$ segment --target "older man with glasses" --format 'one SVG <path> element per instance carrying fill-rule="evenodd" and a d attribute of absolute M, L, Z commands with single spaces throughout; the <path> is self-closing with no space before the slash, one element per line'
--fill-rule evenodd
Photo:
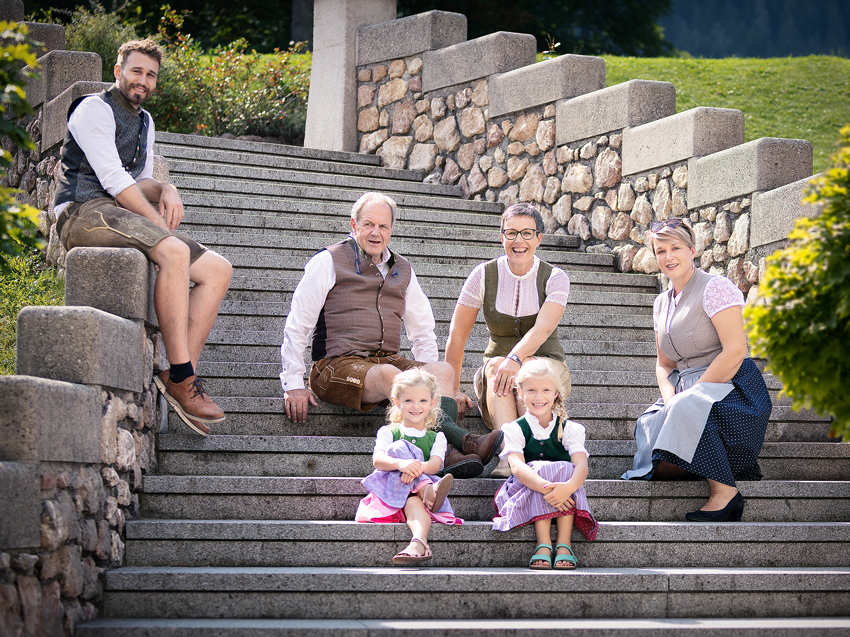
<path fill-rule="evenodd" d="M 449 363 L 439 361 L 432 308 L 407 259 L 388 248 L 397 212 L 395 200 L 375 192 L 362 195 L 353 206 L 350 221 L 352 231 L 346 239 L 323 250 L 310 259 L 293 296 L 281 346 L 282 371 L 280 375 L 287 416 L 295 423 L 305 423 L 311 405 L 317 406 L 317 397 L 329 403 L 367 412 L 390 397 L 394 378 L 400 372 L 418 366 L 436 377 L 441 396 L 440 406 L 444 415 L 439 427 L 453 446 L 449 448 L 441 474 L 449 473 L 459 478 L 476 477 L 498 451 L 503 436 L 498 432 L 482 436 L 467 433 L 456 426 L 459 410 L 455 371 Z M 412 346 L 414 362 L 399 354 L 402 322 Z M 309 375 L 309 388 L 305 387 L 304 355 L 311 331 L 313 335 L 311 346 L 312 365 Z M 461 416 L 465 410 L 467 398 L 461 394 Z"/>

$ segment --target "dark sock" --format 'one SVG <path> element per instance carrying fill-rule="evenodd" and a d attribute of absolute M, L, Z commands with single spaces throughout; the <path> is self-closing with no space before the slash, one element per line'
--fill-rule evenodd
<path fill-rule="evenodd" d="M 171 365 L 169 372 L 169 377 L 172 383 L 178 384 L 191 376 L 195 374 L 191 361 L 181 364 Z"/>
<path fill-rule="evenodd" d="M 443 416 L 439 422 L 439 430 L 443 432 L 448 442 L 458 450 L 462 450 L 462 444 L 463 438 L 468 432 L 459 428 L 456 424 L 458 413 L 457 403 L 454 398 L 442 397 L 440 403 L 440 407 L 443 412 Z"/>

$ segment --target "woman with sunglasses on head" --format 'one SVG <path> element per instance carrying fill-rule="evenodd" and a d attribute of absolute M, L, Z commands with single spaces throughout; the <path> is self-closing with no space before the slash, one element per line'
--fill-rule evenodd
<path fill-rule="evenodd" d="M 662 273 L 670 279 L 670 288 L 656 298 L 653 313 L 657 350 L 656 374 L 662 398 L 639 417 L 634 431 L 638 449 L 631 469 L 623 475 L 624 479 L 669 480 L 706 478 L 710 488 L 710 498 L 700 509 L 686 514 L 687 521 L 719 522 L 741 520 L 745 501 L 736 488 L 736 480 L 760 480 L 762 476 L 757 460 L 763 441 L 772 406 L 762 375 L 747 354 L 747 341 L 742 318 L 743 294 L 729 279 L 707 273 L 695 267 L 695 237 L 693 231 L 682 219 L 676 218 L 651 224 L 651 245 Z"/>
<path fill-rule="evenodd" d="M 570 375 L 565 363 L 564 352 L 557 335 L 557 327 L 564 313 L 569 294 L 570 280 L 564 271 L 540 260 L 534 253 L 542 241 L 544 225 L 540 212 L 531 204 L 519 203 L 508 207 L 501 217 L 500 237 L 506 255 L 477 266 L 465 281 L 452 317 L 445 358 L 454 367 L 459 384 L 465 347 L 479 312 L 482 308 L 490 339 L 484 354 L 484 364 L 475 374 L 474 385 L 483 419 L 489 428 L 500 431 L 504 424 L 514 421 L 526 411 L 521 400 L 515 393 L 514 380 L 523 362 L 535 357 L 544 357 L 552 360 L 560 370 L 567 400 L 570 389 Z M 492 473 L 492 477 L 507 477 L 512 475 L 506 457 Z"/>

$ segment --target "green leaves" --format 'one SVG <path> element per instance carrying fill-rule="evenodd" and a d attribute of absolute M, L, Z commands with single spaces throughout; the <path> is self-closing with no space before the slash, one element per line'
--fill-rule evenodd
<path fill-rule="evenodd" d="M 35 150 L 34 144 L 24 129 L 18 125 L 18 118 L 33 112 L 26 100 L 24 88 L 28 79 L 38 65 L 35 55 L 31 49 L 32 42 L 28 39 L 26 26 L 3 20 L 0 24 L 0 70 L 0 136 L 8 137 L 14 145 L 22 149 Z M 36 236 L 38 212 L 35 208 L 18 202 L 12 195 L 20 191 L 0 186 L 0 275 L 10 272 L 8 257 L 24 254 L 25 249 L 41 247 L 44 243 Z M 0 152 L 0 178 L 6 178 L 8 170 L 13 169 L 14 156 L 3 148 Z"/>
<path fill-rule="evenodd" d="M 203 51 L 199 43 L 181 32 L 186 12 L 179 13 L 165 6 L 159 32 L 168 53 L 160 74 L 158 89 L 147 105 L 160 129 L 184 133 L 278 136 L 291 143 L 300 143 L 303 132 L 310 68 L 309 56 L 299 55 L 299 44 L 270 55 L 261 55 L 252 50 L 248 52 L 248 43 L 242 38 L 224 47 L 218 47 L 208 52 Z"/>
<path fill-rule="evenodd" d="M 804 203 L 822 205 L 822 214 L 813 218 L 799 218 L 789 237 L 789 245 L 768 258 L 766 273 L 759 287 L 759 300 L 745 311 L 753 354 L 769 359 L 768 369 L 784 383 L 784 393 L 792 398 L 794 409 L 806 408 L 836 417 L 830 434 L 850 441 L 850 394 L 847 383 L 850 378 L 850 125 L 841 129 L 838 152 L 833 156 L 835 167 L 811 182 Z"/>

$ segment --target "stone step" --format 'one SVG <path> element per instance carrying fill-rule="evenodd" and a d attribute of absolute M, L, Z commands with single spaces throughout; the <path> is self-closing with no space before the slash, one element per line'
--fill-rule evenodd
<path fill-rule="evenodd" d="M 238 253 L 240 248 L 264 250 L 291 249 L 295 247 L 303 251 L 309 249 L 308 258 L 323 248 L 344 239 L 351 230 L 349 221 L 334 220 L 327 223 L 314 222 L 318 227 L 308 230 L 294 228 L 289 232 L 278 229 L 257 232 L 252 229 L 238 229 L 206 225 L 199 227 L 181 226 L 181 230 L 190 237 L 227 256 L 228 251 Z M 438 227 L 408 225 L 395 227 L 390 245 L 392 249 L 407 257 L 416 254 L 421 259 L 433 259 L 435 254 L 444 257 L 455 247 L 477 246 L 489 251 L 481 253 L 484 260 L 505 254 L 502 247 L 494 237 L 491 229 L 479 230 L 453 228 L 444 230 Z M 576 237 L 560 234 L 544 235 L 545 247 L 541 248 L 541 259 L 545 251 L 554 252 L 577 249 L 580 243 Z"/>
<path fill-rule="evenodd" d="M 411 537 L 406 524 L 359 524 L 355 522 L 285 521 L 271 520 L 241 521 L 194 520 L 129 520 L 126 527 L 126 566 L 253 567 L 389 567 L 390 557 L 404 548 Z M 701 524 L 682 522 L 600 522 L 595 542 L 587 542 L 579 532 L 574 530 L 572 544 L 581 568 L 690 568 L 711 567 L 723 562 L 724 567 L 850 567 L 850 525 L 839 523 L 737 523 Z M 444 568 L 518 568 L 526 566 L 535 546 L 535 531 L 532 524 L 505 532 L 493 531 L 491 522 L 468 522 L 460 526 L 433 525 L 428 537 L 435 556 L 429 566 Z"/>
<path fill-rule="evenodd" d="M 571 291 L 621 292 L 657 295 L 657 278 L 646 275 L 619 274 L 568 269 Z M 235 266 L 228 298 L 238 298 L 235 294 L 247 294 L 253 292 L 276 292 L 291 293 L 300 281 L 304 264 L 300 259 L 292 258 L 292 268 L 285 267 L 278 270 L 271 270 L 261 277 L 258 272 Z M 472 269 L 466 266 L 434 265 L 424 262 L 413 264 L 416 275 L 421 285 L 438 282 L 444 285 L 458 284 L 458 291 Z"/>
<path fill-rule="evenodd" d="M 731 618 L 844 615 L 850 601 L 850 568 L 727 568 L 579 569 L 569 573 L 503 568 L 422 568 L 418 569 L 310 567 L 125 567 L 107 572 L 103 611 L 109 617 L 207 618 L 374 619 L 402 617 L 408 619 L 547 618 L 700 617 Z"/>
<path fill-rule="evenodd" d="M 156 131 L 155 152 L 166 157 L 183 156 L 184 152 L 194 149 L 215 150 L 224 156 L 230 153 L 246 152 L 253 155 L 283 156 L 287 157 L 338 162 L 379 167 L 381 163 L 380 157 L 373 155 L 316 149 L 270 143 L 264 143 L 187 134 L 181 134 Z"/>
<path fill-rule="evenodd" d="M 345 237 L 337 235 L 332 242 L 308 237 L 289 237 L 286 242 L 278 241 L 279 246 L 261 250 L 253 250 L 248 247 L 210 245 L 217 251 L 226 256 L 235 267 L 270 272 L 283 269 L 291 262 L 287 259 L 295 257 L 301 260 L 300 271 L 303 271 L 303 264 L 318 251 Z M 450 245 L 435 247 L 435 244 L 392 242 L 392 248 L 410 260 L 415 272 L 419 263 L 424 261 L 436 265 L 464 265 L 469 273 L 475 265 L 502 255 L 504 251 L 499 247 Z M 613 255 L 576 252 L 568 250 L 558 251 L 543 247 L 536 252 L 541 259 L 566 270 L 570 270 L 570 264 L 579 265 L 584 269 L 591 267 L 599 271 L 614 271 Z"/>
<path fill-rule="evenodd" d="M 146 475 L 144 479 L 144 491 L 140 496 L 140 512 L 142 518 L 205 519 L 353 520 L 358 501 L 367 493 L 359 478 L 332 478 Z M 586 488 L 593 513 L 599 520 L 625 522 L 638 521 L 661 522 L 684 520 L 685 513 L 698 509 L 708 498 L 708 486 L 704 481 L 684 482 L 659 482 L 608 480 L 587 480 Z M 747 501 L 743 519 L 748 522 L 843 522 L 850 518 L 850 481 L 762 481 L 738 483 L 738 488 Z M 458 481 L 452 491 L 451 501 L 456 515 L 469 521 L 487 521 L 493 517 L 493 497 L 503 480 L 479 478 Z"/>
<path fill-rule="evenodd" d="M 586 637 L 622 637 L 626 635 L 653 637 L 671 637 L 692 634 L 703 636 L 758 637 L 792 634 L 801 637 L 827 637 L 845 635 L 850 631 L 850 619 L 802 616 L 798 618 L 783 616 L 775 619 L 745 617 L 730 619 L 695 618 L 609 619 L 473 619 L 469 620 L 389 619 L 331 620 L 290 619 L 100 619 L 76 626 L 77 637 L 110 637 L 119 633 L 125 637 L 186 637 L 200 635 L 212 637 L 365 637 L 398 634 L 408 637 L 446 637 L 460 635 L 467 637 L 488 637 L 495 635 L 554 637 L 564 634 Z"/>
<path fill-rule="evenodd" d="M 226 420 L 211 427 L 215 435 L 242 435 L 265 436 L 284 435 L 373 437 L 378 428 L 386 423 L 384 410 L 379 407 L 366 414 L 320 402 L 318 407 L 312 408 L 306 423 L 293 423 L 285 416 L 281 399 L 278 412 L 225 410 L 227 414 Z M 808 411 L 797 413 L 787 407 L 775 406 L 764 438 L 768 442 L 827 442 L 831 421 Z M 568 409 L 571 417 L 586 426 L 588 439 L 632 441 L 636 417 L 632 418 L 601 413 L 596 404 L 575 406 L 571 404 Z M 459 425 L 466 430 L 475 433 L 488 433 L 487 429 L 474 407 Z M 169 413 L 169 432 L 185 433 L 189 431 L 175 414 Z M 646 406 L 636 406 L 635 411 L 642 409 Z"/>
<path fill-rule="evenodd" d="M 421 185 L 426 174 L 421 170 L 411 170 L 384 168 L 378 163 L 367 163 L 352 161 L 350 156 L 346 154 L 344 160 L 309 156 L 297 156 L 289 154 L 274 154 L 262 152 L 232 149 L 211 148 L 195 146 L 181 146 L 156 140 L 154 152 L 168 160 L 169 173 L 208 174 L 209 168 L 238 168 L 249 174 L 255 171 L 260 174 L 265 170 L 301 171 L 311 173 L 327 173 L 335 175 L 373 177 L 378 176 L 389 179 L 411 182 L 410 186 Z"/>
<path fill-rule="evenodd" d="M 367 191 L 379 191 L 392 196 L 395 192 L 433 197 L 451 197 L 457 199 L 462 191 L 456 186 L 422 182 L 421 173 L 406 171 L 390 171 L 386 169 L 362 166 L 355 170 L 341 172 L 333 170 L 333 165 L 326 162 L 319 169 L 319 162 L 295 162 L 287 159 L 288 166 L 267 165 L 245 164 L 235 163 L 239 156 L 232 156 L 223 161 L 207 162 L 190 159 L 169 159 L 169 181 L 179 189 L 215 192 L 254 193 L 265 192 L 265 186 L 277 188 L 287 184 L 306 187 L 359 190 L 361 194 Z M 209 187 L 197 186 L 198 175 L 211 182 Z M 275 188 L 268 193 L 278 193 Z"/>
<path fill-rule="evenodd" d="M 372 471 L 373 437 L 350 437 L 268 436 L 212 435 L 204 439 L 195 435 L 163 434 L 158 439 L 158 472 L 164 475 L 280 476 L 301 477 L 349 477 L 362 478 Z M 850 445 L 832 443 L 766 442 L 762 448 L 759 461 L 765 480 L 841 481 L 850 476 Z M 617 479 L 626 471 L 631 469 L 636 446 L 632 440 L 603 440 L 589 439 L 586 443 L 589 455 L 589 479 Z"/>

